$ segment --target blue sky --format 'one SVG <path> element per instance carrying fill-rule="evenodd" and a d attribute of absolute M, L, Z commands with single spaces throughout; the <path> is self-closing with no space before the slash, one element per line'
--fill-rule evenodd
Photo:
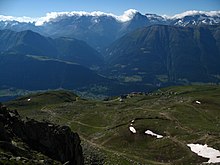
<path fill-rule="evenodd" d="M 85 11 L 89 12 L 94 11 L 98 11 L 109 12 L 117 15 L 121 15 L 125 10 L 130 9 L 135 9 L 139 11 L 143 14 L 148 13 L 152 13 L 162 15 L 166 14 L 167 15 L 172 15 L 176 14 L 181 13 L 188 10 L 200 10 L 207 11 L 216 10 L 220 10 L 220 0 L 0 0 L 0 15 L 21 16 L 38 17 L 43 16 L 49 12 L 72 11 Z"/>

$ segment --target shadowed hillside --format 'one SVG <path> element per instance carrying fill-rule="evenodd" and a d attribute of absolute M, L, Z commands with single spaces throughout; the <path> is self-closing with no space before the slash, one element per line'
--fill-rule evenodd
<path fill-rule="evenodd" d="M 109 74 L 125 81 L 130 77 L 130 79 L 135 78 L 137 82 L 148 83 L 155 83 L 180 82 L 184 83 L 191 82 L 219 82 L 218 76 L 220 73 L 220 50 L 219 43 L 220 41 L 218 36 L 219 30 L 218 26 L 209 27 L 207 26 L 203 27 L 191 28 L 160 25 L 155 25 L 148 27 L 142 28 L 135 31 L 124 36 L 115 42 L 107 49 L 106 56 L 106 61 L 109 65 L 106 74 Z"/>

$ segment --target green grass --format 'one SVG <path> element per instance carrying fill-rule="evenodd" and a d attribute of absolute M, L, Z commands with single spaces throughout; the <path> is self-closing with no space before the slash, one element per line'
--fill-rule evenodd
<path fill-rule="evenodd" d="M 220 151 L 220 86 L 196 85 L 192 86 L 182 86 L 165 88 L 146 95 L 136 95 L 130 98 L 124 99 L 122 103 L 116 98 L 110 101 L 88 100 L 81 99 L 75 95 L 65 91 L 51 91 L 44 93 L 36 94 L 27 96 L 8 103 L 9 109 L 17 109 L 23 117 L 27 116 L 39 120 L 48 120 L 55 123 L 69 126 L 80 135 L 82 141 L 104 155 L 104 164 L 121 164 L 119 165 L 133 164 L 200 164 L 206 160 L 191 152 L 186 145 L 189 143 L 196 143 L 207 144 Z M 161 139 L 157 139 L 143 133 L 148 129 L 156 133 L 165 136 Z M 132 119 L 135 119 L 134 126 L 138 134 L 132 134 L 128 128 Z M 201 104 L 196 104 L 196 100 L 200 100 Z M 32 100 L 27 102 L 28 97 Z"/>

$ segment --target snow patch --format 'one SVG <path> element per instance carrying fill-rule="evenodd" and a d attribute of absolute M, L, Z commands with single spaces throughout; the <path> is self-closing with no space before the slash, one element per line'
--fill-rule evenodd
<path fill-rule="evenodd" d="M 163 136 L 152 132 L 151 130 L 147 130 L 146 132 L 145 130 L 145 134 L 151 135 L 152 136 L 156 136 L 158 138 L 163 138 Z"/>
<path fill-rule="evenodd" d="M 209 161 L 206 163 L 220 163 L 220 151 L 210 147 L 209 148 L 207 144 L 203 145 L 199 144 L 187 144 L 188 147 L 190 147 L 191 151 L 195 153 L 200 156 L 204 157 L 205 158 L 209 158 Z"/>
<path fill-rule="evenodd" d="M 120 100 L 118 101 L 123 102 L 123 99 L 121 98 L 118 99 Z"/>
<path fill-rule="evenodd" d="M 137 132 L 135 128 L 132 126 L 130 126 L 129 129 L 131 132 L 135 134 Z"/>
<path fill-rule="evenodd" d="M 201 102 L 197 100 L 196 99 L 196 104 L 201 104 Z"/>
<path fill-rule="evenodd" d="M 28 102 L 31 101 L 31 98 L 28 98 L 27 100 Z"/>

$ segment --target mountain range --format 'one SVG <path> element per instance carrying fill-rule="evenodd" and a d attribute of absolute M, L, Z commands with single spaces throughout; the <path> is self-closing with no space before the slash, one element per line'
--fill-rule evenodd
<path fill-rule="evenodd" d="M 67 38 L 65 37 L 53 39 L 48 37 L 45 37 L 39 34 L 29 30 L 19 32 L 15 32 L 10 30 L 3 30 L 1 31 L 0 32 L 0 51 L 3 52 L 12 52 L 16 53 L 33 55 L 42 56 L 46 56 L 52 58 L 63 60 L 80 64 L 87 67 L 98 66 L 102 64 L 103 62 L 102 56 L 96 51 L 86 43 L 84 41 L 71 38 Z"/>
<path fill-rule="evenodd" d="M 0 82 L 0 88 L 8 88 L 13 87 L 18 89 L 37 90 L 42 90 L 62 88 L 69 89 L 75 89 L 81 87 L 88 86 L 93 84 L 97 84 L 101 82 L 106 82 L 106 79 L 92 71 L 87 68 L 77 64 L 72 63 L 54 59 L 45 58 L 37 56 L 8 53 L 0 55 L 0 64 L 1 68 L 0 73 L 1 77 Z"/>
<path fill-rule="evenodd" d="M 63 88 L 72 89 L 80 89 L 87 90 L 104 94 L 121 94 L 126 92 L 139 91 L 147 91 L 158 86 L 163 86 L 179 84 L 201 83 L 219 83 L 220 79 L 220 12 L 206 12 L 190 11 L 171 17 L 152 14 L 142 14 L 135 10 L 128 10 L 121 16 L 99 12 L 88 13 L 84 12 L 75 12 L 51 13 L 46 16 L 30 22 L 24 20 L 8 19 L 8 17 L 0 16 L 0 48 L 0 62 L 1 70 L 0 89 L 14 87 L 20 89 L 34 90 Z"/>
<path fill-rule="evenodd" d="M 45 17 L 37 18 L 0 16 L 0 164 L 73 164 L 77 165 L 106 164 L 176 164 L 189 164 L 220 163 L 220 146 L 220 112 L 220 11 L 203 12 L 199 11 L 190 11 L 170 17 L 151 14 L 142 14 L 135 10 L 129 10 L 119 17 L 111 13 L 95 12 L 58 12 L 49 13 Z"/>
<path fill-rule="evenodd" d="M 20 89 L 36 90 L 43 89 L 65 88 L 72 89 L 83 86 L 87 86 L 101 82 L 106 82 L 105 78 L 97 74 L 88 68 L 91 67 L 99 67 L 104 62 L 100 54 L 84 42 L 76 39 L 66 38 L 60 38 L 54 39 L 43 36 L 30 30 L 18 32 L 16 32 L 9 30 L 2 30 L 0 33 L 0 64 L 1 68 L 0 72 L 1 76 L 0 83 L 0 87 L 14 87 Z"/>
<path fill-rule="evenodd" d="M 8 29 L 16 31 L 31 30 L 47 36 L 54 37 L 70 37 L 79 39 L 85 41 L 90 45 L 96 49 L 100 51 L 106 47 L 111 43 L 125 34 L 139 28 L 156 24 L 180 26 L 189 26 L 212 25 L 218 25 L 220 22 L 220 12 L 218 11 L 205 12 L 201 11 L 189 11 L 169 17 L 170 16 L 161 16 L 154 14 L 143 14 L 133 9 L 125 11 L 123 15 L 119 16 L 110 13 L 96 12 L 89 13 L 85 12 L 56 12 L 48 13 L 45 17 L 37 18 L 32 18 L 24 17 L 18 18 L 14 17 L 0 16 L 0 29 Z"/>

